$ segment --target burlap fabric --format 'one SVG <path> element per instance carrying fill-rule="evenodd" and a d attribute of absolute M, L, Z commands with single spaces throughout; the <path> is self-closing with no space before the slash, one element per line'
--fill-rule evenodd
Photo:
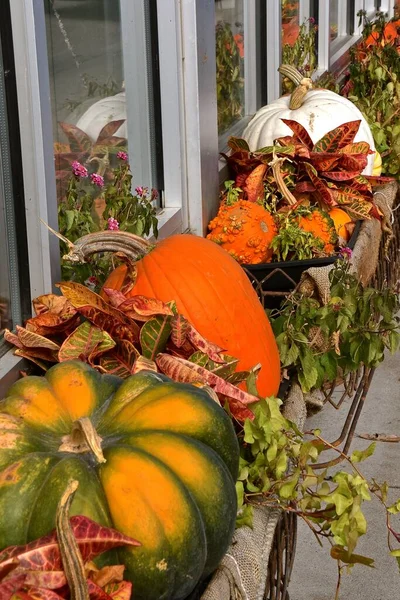
<path fill-rule="evenodd" d="M 202 596 L 200 600 L 263 600 L 266 586 L 268 562 L 273 542 L 275 529 L 281 514 L 278 509 L 255 508 L 253 529 L 245 527 L 236 530 L 230 547 L 220 565 Z M 397 182 L 378 189 L 374 199 L 384 213 L 383 228 L 376 219 L 363 222 L 351 259 L 351 269 L 357 273 L 362 283 L 367 284 L 371 279 L 376 269 L 382 234 L 390 235 L 391 211 L 397 192 Z M 303 429 L 307 413 L 307 406 L 317 408 L 324 403 L 318 392 L 304 396 L 299 386 L 294 383 L 282 410 L 286 417 L 297 424 L 299 429 Z M 303 276 L 301 283 L 309 295 L 315 295 L 323 304 L 329 300 L 329 272 L 333 266 L 309 269 Z"/>

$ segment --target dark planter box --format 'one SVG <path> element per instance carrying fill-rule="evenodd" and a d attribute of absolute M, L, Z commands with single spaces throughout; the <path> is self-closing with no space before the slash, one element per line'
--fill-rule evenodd
<path fill-rule="evenodd" d="M 253 285 L 264 307 L 269 309 L 278 308 L 287 295 L 292 292 L 300 280 L 303 272 L 312 267 L 319 267 L 333 264 L 338 258 L 338 254 L 334 256 L 304 260 L 264 263 L 242 266 Z M 361 221 L 357 221 L 356 226 L 348 243 L 347 247 L 353 250 L 356 242 L 361 225 Z"/>

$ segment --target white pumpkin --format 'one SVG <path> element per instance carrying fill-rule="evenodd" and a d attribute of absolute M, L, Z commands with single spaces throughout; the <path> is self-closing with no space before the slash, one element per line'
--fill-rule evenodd
<path fill-rule="evenodd" d="M 299 122 L 308 132 L 314 144 L 328 132 L 344 123 L 356 120 L 361 121 L 359 130 L 355 138 L 355 142 L 364 141 L 370 145 L 371 149 L 375 150 L 373 137 L 368 124 L 359 109 L 348 99 L 328 90 L 322 89 L 311 89 L 306 94 L 299 109 L 289 109 L 291 97 L 285 96 L 261 108 L 255 115 L 246 128 L 242 136 L 250 146 L 250 150 L 254 151 L 263 147 L 272 145 L 275 139 L 285 136 L 292 135 L 292 131 L 283 123 L 281 119 L 293 120 Z M 363 173 L 367 175 L 372 175 L 375 154 L 371 154 L 368 158 L 368 164 Z"/>
<path fill-rule="evenodd" d="M 121 120 L 126 120 L 114 135 L 118 137 L 127 138 L 126 115 L 126 106 L 125 91 L 121 93 L 101 99 L 95 103 L 81 116 L 76 125 L 88 135 L 94 143 L 97 139 L 101 131 L 109 122 Z"/>

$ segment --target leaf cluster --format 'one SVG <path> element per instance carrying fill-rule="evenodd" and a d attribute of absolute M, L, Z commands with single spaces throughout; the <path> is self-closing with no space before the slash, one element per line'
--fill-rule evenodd
<path fill-rule="evenodd" d="M 383 359 L 386 348 L 393 353 L 398 348 L 400 339 L 398 311 L 400 307 L 398 295 L 389 289 L 382 290 L 362 286 L 355 275 L 349 272 L 349 264 L 343 260 L 338 260 L 330 274 L 330 300 L 323 306 L 316 298 L 304 296 L 299 292 L 295 292 L 289 296 L 279 311 L 272 312 L 270 316 L 280 352 L 282 367 L 294 371 L 304 392 L 320 387 L 327 382 L 333 382 L 339 375 L 344 376 L 356 370 L 362 365 L 366 367 L 376 367 Z"/>
<path fill-rule="evenodd" d="M 216 24 L 216 58 L 217 80 L 217 95 L 218 127 L 219 133 L 223 133 L 227 129 L 236 121 L 243 116 L 244 106 L 244 57 L 241 48 L 243 48 L 243 37 L 241 34 L 233 35 L 230 24 L 221 21 Z"/>
<path fill-rule="evenodd" d="M 297 25 L 298 19 L 298 7 L 293 10 L 290 9 L 290 5 L 284 4 L 282 8 L 282 64 L 291 65 L 295 67 L 304 77 L 311 77 L 317 68 L 316 43 L 316 35 L 317 29 L 316 25 L 306 19 L 301 25 Z M 295 84 L 287 78 L 283 78 L 282 85 L 282 94 L 289 94 L 295 90 Z"/>
<path fill-rule="evenodd" d="M 152 233 L 156 238 L 158 234 L 158 222 L 153 200 L 154 191 L 150 194 L 145 188 L 142 195 L 132 193 L 132 176 L 129 165 L 123 161 L 119 161 L 119 165 L 114 169 L 110 171 L 111 180 L 100 190 L 96 185 L 74 175 L 70 173 L 67 192 L 64 200 L 59 203 L 58 210 L 59 231 L 62 235 L 72 242 L 87 234 L 106 229 L 108 220 L 111 216 L 118 222 L 120 230 L 129 232 L 141 236 L 146 236 Z M 77 281 L 83 283 L 90 277 L 95 280 L 97 289 L 101 287 L 113 266 L 113 259 L 111 254 L 103 254 L 92 258 L 89 262 L 77 265 L 61 259 L 62 273 L 63 279 Z M 63 241 L 61 247 L 61 258 L 69 250 Z M 97 202 L 103 210 L 98 211 Z"/>
<path fill-rule="evenodd" d="M 213 398 L 222 404 L 227 400 L 232 416 L 240 421 L 253 416 L 248 406 L 258 400 L 257 396 L 236 387 L 247 379 L 249 372 L 235 372 L 238 360 L 224 353 L 222 349 L 202 336 L 184 316 L 178 313 L 174 302 L 166 303 L 143 296 L 127 296 L 117 290 L 105 289 L 106 300 L 81 284 L 72 282 L 64 282 L 58 285 L 64 296 L 44 295 L 34 300 L 33 304 L 36 315 L 27 321 L 24 328 L 17 326 L 15 334 L 5 329 L 5 339 L 16 347 L 15 354 L 28 359 L 45 371 L 54 363 L 77 359 L 86 362 L 101 372 L 125 378 L 142 370 L 160 372 L 179 382 L 199 384 L 213 389 Z"/>
<path fill-rule="evenodd" d="M 364 23 L 363 39 L 359 45 L 352 49 L 352 59 L 350 63 L 348 79 L 340 92 L 349 98 L 362 111 L 370 126 L 373 134 L 376 147 L 382 157 L 382 166 L 383 172 L 389 175 L 399 175 L 400 171 L 400 36 L 400 20 L 394 20 L 387 22 L 383 13 L 378 13 L 375 21 L 369 21 L 364 13 L 360 13 L 360 20 Z"/>

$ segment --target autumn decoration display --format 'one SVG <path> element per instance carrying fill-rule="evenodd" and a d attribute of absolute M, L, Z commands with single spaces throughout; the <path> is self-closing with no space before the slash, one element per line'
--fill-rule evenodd
<path fill-rule="evenodd" d="M 373 199 L 373 186 L 389 182 L 389 178 L 365 175 L 363 172 L 368 163 L 369 155 L 374 153 L 367 142 L 354 142 L 360 126 L 360 120 L 345 123 L 330 131 L 314 143 L 307 131 L 301 124 L 284 118 L 283 122 L 292 134 L 276 139 L 273 146 L 267 146 L 252 152 L 245 139 L 231 138 L 229 144 L 231 153 L 224 156 L 230 170 L 231 180 L 225 183 L 225 189 L 221 195 L 221 206 L 217 216 L 209 225 L 209 238 L 224 248 L 237 260 L 245 265 L 272 261 L 298 260 L 334 256 L 345 246 L 354 230 L 356 221 L 362 219 L 381 219 L 381 214 Z M 247 209 L 244 219 L 242 207 L 254 202 L 258 208 L 252 213 Z M 258 229 L 259 233 L 256 245 L 253 231 Z M 243 237 L 247 231 L 247 242 Z M 255 213 L 257 218 L 250 218 Z"/>

